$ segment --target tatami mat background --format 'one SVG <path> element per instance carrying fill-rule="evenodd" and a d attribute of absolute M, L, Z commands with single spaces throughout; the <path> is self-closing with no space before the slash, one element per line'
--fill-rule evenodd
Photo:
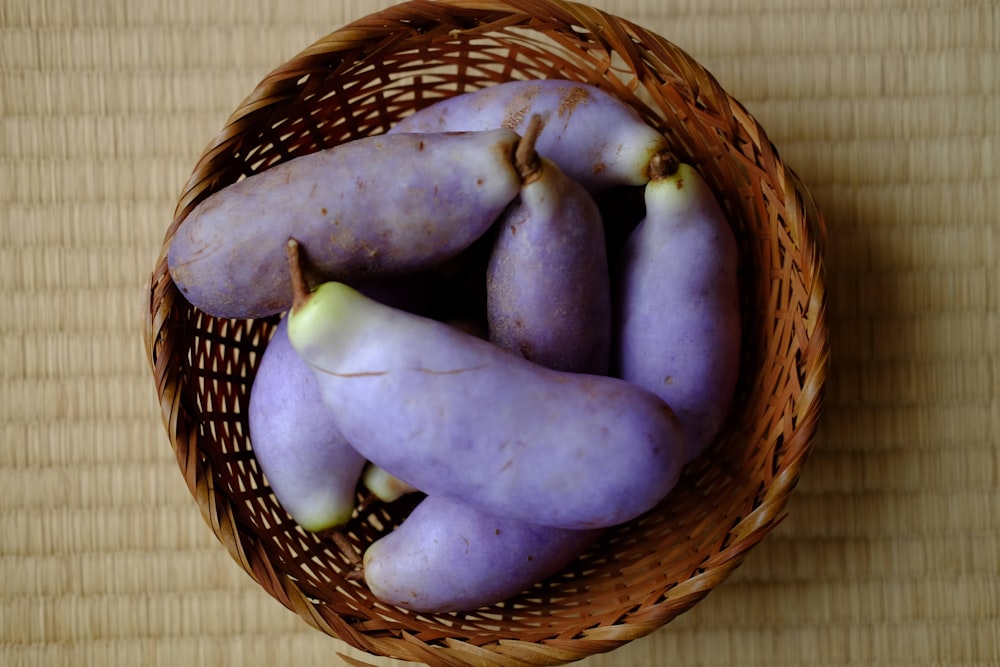
<path fill-rule="evenodd" d="M 828 273 L 833 359 L 821 431 L 785 521 L 726 583 L 680 619 L 618 651 L 584 660 L 587 667 L 675 665 L 1000 665 L 1000 194 L 1000 8 L 991 0 L 595 0 L 592 4 L 652 28 L 694 54 L 762 122 L 783 156 L 810 187 L 829 223 Z M 1 0 L 0 19 L 0 666 L 340 665 L 337 650 L 382 666 L 401 663 L 368 657 L 311 629 L 263 592 L 235 565 L 205 525 L 181 478 L 161 422 L 140 335 L 144 290 L 177 196 L 199 153 L 239 101 L 270 69 L 346 21 L 392 3 L 325 0 Z"/>

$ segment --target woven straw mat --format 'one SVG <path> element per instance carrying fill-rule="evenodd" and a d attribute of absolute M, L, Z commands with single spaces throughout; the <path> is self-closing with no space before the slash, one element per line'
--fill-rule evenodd
<path fill-rule="evenodd" d="M 582 665 L 988 665 L 1000 663 L 1000 400 L 1000 10 L 989 0 L 830 0 L 818 4 L 807 0 L 596 0 L 590 4 L 656 31 L 691 53 L 760 120 L 783 157 L 807 183 L 826 219 L 829 314 L 833 355 L 820 430 L 785 520 L 723 585 L 674 622 L 616 651 L 585 659 Z M 376 665 L 403 664 L 362 654 L 308 627 L 251 581 L 208 530 L 184 484 L 162 426 L 141 338 L 145 281 L 192 163 L 234 107 L 269 70 L 324 34 L 392 2 L 285 0 L 143 2 L 4 0 L 0 19 L 0 665 L 341 665 L 352 659 Z"/>

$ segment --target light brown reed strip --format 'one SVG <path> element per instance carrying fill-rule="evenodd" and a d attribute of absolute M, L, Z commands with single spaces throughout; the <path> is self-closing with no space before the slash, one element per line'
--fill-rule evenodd
<path fill-rule="evenodd" d="M 357 658 L 338 651 L 335 654 L 342 660 L 352 667 L 378 667 L 378 666 L 364 661 Z"/>
<path fill-rule="evenodd" d="M 500 640 L 493 650 L 497 653 L 533 665 L 544 665 L 563 664 L 580 659 L 580 650 L 568 650 L 544 643 L 532 643 L 516 640 Z"/>

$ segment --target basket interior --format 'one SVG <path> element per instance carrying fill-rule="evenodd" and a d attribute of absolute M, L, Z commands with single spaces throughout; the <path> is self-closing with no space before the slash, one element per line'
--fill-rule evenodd
<path fill-rule="evenodd" d="M 626 22 L 580 6 L 547 3 L 543 14 L 496 3 L 405 3 L 332 33 L 268 75 L 243 103 L 202 156 L 184 192 L 163 248 L 191 208 L 213 191 L 280 162 L 356 138 L 384 132 L 407 113 L 442 98 L 513 79 L 564 78 L 596 85 L 621 97 L 664 134 L 679 157 L 696 165 L 716 192 L 738 239 L 744 336 L 741 378 L 730 420 L 714 447 L 688 467 L 675 491 L 653 512 L 614 529 L 568 568 L 509 601 L 473 613 L 421 615 L 381 604 L 372 598 L 363 583 L 349 578 L 353 562 L 331 538 L 302 531 L 278 505 L 254 458 L 245 420 L 253 374 L 277 320 L 222 320 L 192 309 L 171 285 L 163 257 L 153 279 L 150 352 L 168 428 L 182 470 L 210 525 L 240 564 L 277 599 L 317 627 L 373 654 L 386 652 L 379 639 L 396 640 L 397 656 L 430 662 L 428 647 L 458 641 L 479 646 L 510 640 L 542 642 L 555 649 L 582 636 L 613 646 L 662 625 L 698 601 L 742 562 L 745 553 L 776 525 L 806 454 L 816 418 L 825 360 L 819 262 L 822 225 L 755 121 L 701 67 L 673 45 Z M 358 553 L 399 522 L 412 506 L 413 498 L 391 504 L 367 503 L 344 531 Z"/>

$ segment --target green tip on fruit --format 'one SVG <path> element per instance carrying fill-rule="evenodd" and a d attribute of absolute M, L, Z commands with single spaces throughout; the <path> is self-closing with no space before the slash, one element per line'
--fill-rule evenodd
<path fill-rule="evenodd" d="M 383 469 L 373 464 L 368 464 L 364 470 L 362 476 L 363 484 L 375 497 L 384 502 L 393 502 L 403 496 L 418 490 Z"/>
<path fill-rule="evenodd" d="M 310 365 L 328 370 L 341 361 L 337 354 L 338 347 L 329 342 L 333 340 L 342 340 L 358 335 L 366 320 L 361 317 L 356 323 L 351 315 L 359 312 L 370 300 L 352 287 L 337 281 L 318 282 L 316 288 L 310 288 L 306 271 L 308 267 L 302 254 L 302 246 L 294 239 L 289 239 L 286 246 L 293 293 L 293 301 L 287 315 L 287 335 L 292 346 Z"/>
<path fill-rule="evenodd" d="M 345 525 L 353 517 L 354 505 L 350 503 L 334 507 L 328 507 L 320 511 L 312 513 L 304 512 L 299 512 L 295 519 L 303 529 L 313 533 L 325 533 Z"/>

